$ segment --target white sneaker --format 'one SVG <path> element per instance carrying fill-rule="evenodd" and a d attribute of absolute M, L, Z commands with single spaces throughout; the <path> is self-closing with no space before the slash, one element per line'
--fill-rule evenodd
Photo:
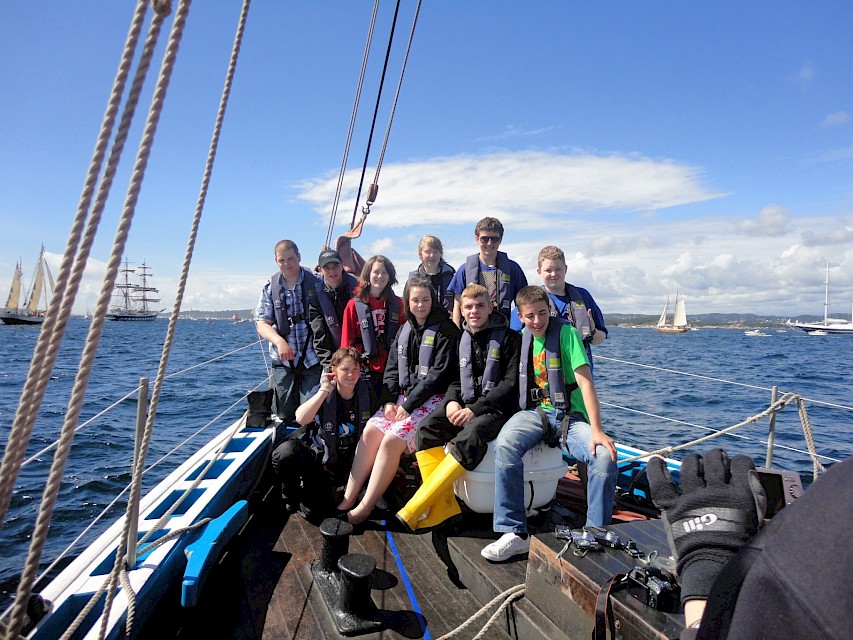
<path fill-rule="evenodd" d="M 529 536 L 523 539 L 517 534 L 511 532 L 505 534 L 500 538 L 494 542 L 488 545 L 481 550 L 481 555 L 488 560 L 492 562 L 502 562 L 510 559 L 515 556 L 528 553 L 530 545 L 530 540 Z"/>

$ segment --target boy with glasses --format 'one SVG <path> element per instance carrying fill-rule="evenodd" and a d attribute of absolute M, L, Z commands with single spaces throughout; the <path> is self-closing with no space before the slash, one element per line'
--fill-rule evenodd
<path fill-rule="evenodd" d="M 461 294 L 467 285 L 474 283 L 483 285 L 487 289 L 492 306 L 505 316 L 508 322 L 511 318 L 511 304 L 517 292 L 528 284 L 524 272 L 518 264 L 508 258 L 506 253 L 497 251 L 503 239 L 504 227 L 497 218 L 485 217 L 479 221 L 475 227 L 475 242 L 479 248 L 479 253 L 467 257 L 465 264 L 460 266 L 448 288 L 455 296 L 452 320 L 461 328 Z"/>

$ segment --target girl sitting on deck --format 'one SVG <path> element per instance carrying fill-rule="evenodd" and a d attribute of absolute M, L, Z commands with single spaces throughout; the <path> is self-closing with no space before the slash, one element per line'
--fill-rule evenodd
<path fill-rule="evenodd" d="M 354 296 L 346 305 L 342 324 L 341 347 L 353 347 L 363 355 L 364 363 L 377 396 L 379 397 L 388 355 L 389 348 L 405 318 L 402 299 L 394 294 L 392 287 L 397 284 L 396 270 L 388 257 L 376 255 L 367 260 L 361 272 Z"/>
<path fill-rule="evenodd" d="M 288 511 L 298 511 L 308 519 L 320 518 L 333 510 L 339 489 L 345 484 L 352 464 L 357 443 L 367 421 L 374 412 L 378 404 L 371 385 L 362 379 L 359 366 L 360 354 L 352 347 L 339 349 L 332 354 L 330 369 L 322 373 L 320 383 L 314 394 L 296 409 L 296 420 L 303 428 L 275 448 L 272 455 L 272 463 L 281 485 L 283 500 Z"/>
<path fill-rule="evenodd" d="M 439 405 L 449 384 L 458 374 L 458 343 L 460 332 L 440 306 L 428 276 L 417 274 L 407 282 L 403 297 L 406 316 L 410 319 L 403 325 L 390 349 L 382 387 L 380 409 L 367 423 L 359 441 L 343 500 L 337 507 L 343 511 L 348 511 L 347 520 L 355 525 L 366 520 L 395 476 L 401 456 L 406 449 L 413 453 L 418 422 Z M 368 486 L 361 500 L 356 506 L 358 493 L 366 481 Z"/>

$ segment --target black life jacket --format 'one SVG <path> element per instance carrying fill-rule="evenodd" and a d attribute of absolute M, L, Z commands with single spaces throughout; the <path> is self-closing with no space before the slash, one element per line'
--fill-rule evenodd
<path fill-rule="evenodd" d="M 401 391 L 406 393 L 416 386 L 418 381 L 425 379 L 432 364 L 436 337 L 440 324 L 436 323 L 425 327 L 422 334 L 419 349 L 417 365 L 414 376 L 409 370 L 409 338 L 412 331 L 412 322 L 406 322 L 401 329 L 397 342 L 398 358 L 398 380 Z"/>
<path fill-rule="evenodd" d="M 288 311 L 286 303 L 286 289 L 284 277 L 280 272 L 275 272 L 270 279 L 270 294 L 273 304 L 276 331 L 285 339 L 289 336 L 292 326 L 301 322 L 307 322 L 307 314 L 309 301 L 316 299 L 317 293 L 314 284 L 318 279 L 308 270 L 301 266 L 303 280 L 301 285 L 303 312 L 297 315 L 293 315 Z"/>
<path fill-rule="evenodd" d="M 472 334 L 468 331 L 463 331 L 459 347 L 460 361 L 460 376 L 462 400 L 468 405 L 481 396 L 486 396 L 497 384 L 500 378 L 500 367 L 501 349 L 507 327 L 499 327 L 491 330 L 487 350 L 483 374 L 478 386 L 474 377 L 473 364 Z"/>
<path fill-rule="evenodd" d="M 334 349 L 338 349 L 341 345 L 342 325 L 342 318 L 339 314 L 334 302 L 328 291 L 322 278 L 319 278 L 315 287 L 319 305 L 332 338 Z M 353 291 L 357 283 L 357 279 L 350 274 L 344 272 L 342 281 L 337 290 L 344 307 L 349 300 L 353 297 Z"/>
<path fill-rule="evenodd" d="M 334 389 L 323 402 L 320 411 L 320 419 L 319 434 L 325 445 L 329 457 L 322 462 L 326 464 L 336 463 L 339 446 L 338 437 L 339 426 L 345 422 L 348 416 L 338 416 L 338 409 L 339 405 L 337 390 Z M 357 441 L 371 415 L 370 389 L 368 384 L 361 378 L 356 385 L 355 391 L 357 418 L 356 432 L 346 436 L 348 448 L 353 447 Z"/>
<path fill-rule="evenodd" d="M 578 387 L 577 383 L 566 386 L 561 364 L 560 334 L 563 323 L 559 321 L 550 321 L 546 331 L 544 348 L 545 352 L 545 360 L 548 382 L 549 400 L 554 408 L 568 412 L 570 408 L 570 393 Z M 535 407 L 541 399 L 541 389 L 536 385 L 532 375 L 528 373 L 532 360 L 532 334 L 529 330 L 525 330 L 522 336 L 522 342 L 519 371 L 519 405 L 522 410 Z"/>
<path fill-rule="evenodd" d="M 588 313 L 588 309 L 578 289 L 569 283 L 565 283 L 566 291 L 569 303 L 564 303 L 550 294 L 548 296 L 551 317 L 560 317 L 572 324 L 578 331 L 583 341 L 588 341 L 592 339 L 593 327 Z M 541 288 L 545 289 L 544 284 Z"/>
<path fill-rule="evenodd" d="M 454 270 L 445 262 L 441 260 L 439 273 L 430 275 L 425 272 L 422 264 L 414 271 L 410 272 L 409 279 L 418 274 L 429 277 L 443 308 L 447 311 L 448 314 L 452 314 L 455 297 L 453 292 L 448 290 L 448 288 L 455 274 Z M 439 279 L 439 286 L 435 287 L 435 278 Z"/>
<path fill-rule="evenodd" d="M 369 304 L 358 298 L 354 298 L 365 357 L 371 359 L 379 356 L 379 348 L 372 314 Z M 392 293 L 385 298 L 386 306 L 386 313 L 383 342 L 387 349 L 392 342 L 399 328 L 399 302 L 396 296 Z"/>
<path fill-rule="evenodd" d="M 511 289 L 512 285 L 510 272 L 511 272 L 510 262 L 506 253 L 498 251 L 497 255 L 496 266 L 497 306 L 496 308 L 506 315 L 510 313 L 512 301 Z M 479 254 L 475 254 L 467 257 L 465 265 L 466 284 L 480 283 L 480 261 Z"/>

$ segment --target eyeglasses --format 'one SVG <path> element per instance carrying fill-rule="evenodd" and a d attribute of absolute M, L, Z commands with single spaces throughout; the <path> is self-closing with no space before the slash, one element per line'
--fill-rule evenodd
<path fill-rule="evenodd" d="M 500 244 L 502 238 L 498 236 L 479 236 L 478 239 L 480 243 L 485 244 Z"/>

